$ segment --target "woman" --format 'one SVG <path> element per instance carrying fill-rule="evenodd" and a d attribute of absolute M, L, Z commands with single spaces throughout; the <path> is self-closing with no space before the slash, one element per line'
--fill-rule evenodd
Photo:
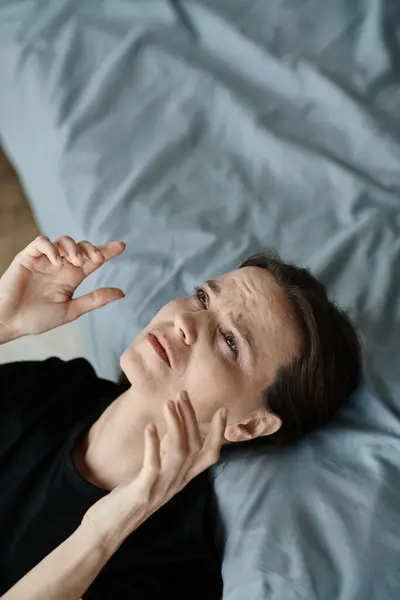
<path fill-rule="evenodd" d="M 9 423 L 7 433 L 13 440 L 6 445 L 5 471 L 14 468 L 11 491 L 2 509 L 12 524 L 2 523 L 9 536 L 9 555 L 3 559 L 9 575 L 7 598 L 101 598 L 139 594 L 147 598 L 170 592 L 176 597 L 220 597 L 221 586 L 210 544 L 199 567 L 200 544 L 210 537 L 211 520 L 202 517 L 210 510 L 206 469 L 216 462 L 222 447 L 269 440 L 292 441 L 327 421 L 357 386 L 361 369 L 360 348 L 357 335 L 343 312 L 328 301 L 324 287 L 305 270 L 284 263 L 275 257 L 255 256 L 237 270 L 207 282 L 192 295 L 167 303 L 121 356 L 120 364 L 130 385 L 86 414 L 61 454 L 58 440 L 50 457 L 42 448 L 41 458 L 22 477 L 15 466 L 24 443 L 10 432 L 33 408 L 25 405 Z M 85 313 L 123 296 L 120 290 L 103 289 L 74 300 L 73 293 L 86 276 L 123 251 L 125 244 L 115 242 L 97 248 L 85 240 L 78 244 L 66 235 L 53 243 L 42 235 L 18 255 L 0 281 L 0 343 L 28 334 L 37 334 L 74 320 Z M 72 409 L 60 420 L 47 420 L 42 416 L 29 426 L 30 433 L 40 429 L 40 445 L 47 448 L 45 421 L 65 433 L 76 417 Z M 150 537 L 161 535 L 162 541 L 147 554 L 158 557 L 157 568 L 143 560 Z M 80 477 L 79 499 L 68 487 Z M 169 408 L 168 399 L 179 396 L 179 402 Z M 43 523 L 52 523 L 42 541 Z M 30 499 L 25 508 L 20 490 Z M 194 547 L 197 560 L 187 560 Z M 200 509 L 188 517 L 190 509 L 198 505 Z M 139 568 L 146 572 L 139 585 Z M 125 592 L 116 589 L 124 581 Z M 163 527 L 167 521 L 174 532 Z M 91 395 L 96 398 L 94 382 Z M 175 535 L 185 536 L 185 543 Z M 10 401 L 7 411 L 14 410 Z"/>

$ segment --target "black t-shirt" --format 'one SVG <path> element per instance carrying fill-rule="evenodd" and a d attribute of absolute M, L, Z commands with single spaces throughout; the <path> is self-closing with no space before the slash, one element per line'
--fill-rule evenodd
<path fill-rule="evenodd" d="M 117 384 L 98 378 L 86 359 L 80 358 L 66 361 L 53 357 L 43 361 L 24 361 L 0 365 L 0 596 L 53 549 L 68 537 L 79 525 L 84 514 L 91 505 L 108 493 L 86 481 L 74 467 L 70 453 L 76 442 L 105 409 L 122 392 Z M 197 598 L 213 600 L 221 597 L 220 559 L 213 542 L 215 504 L 209 476 L 206 471 L 199 476 L 130 535 L 111 558 L 84 595 L 85 600 L 124 598 L 159 598 L 161 593 L 177 599 Z"/>

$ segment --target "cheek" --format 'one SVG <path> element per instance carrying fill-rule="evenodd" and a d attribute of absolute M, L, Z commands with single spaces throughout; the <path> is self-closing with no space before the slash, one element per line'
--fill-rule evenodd
<path fill-rule="evenodd" d="M 214 357 L 207 351 L 206 355 L 198 353 L 193 354 L 185 371 L 182 376 L 176 383 L 179 389 L 186 389 L 200 421 L 211 418 L 214 413 L 219 407 L 232 405 L 235 401 L 237 386 L 238 382 L 231 370 L 221 360 Z"/>

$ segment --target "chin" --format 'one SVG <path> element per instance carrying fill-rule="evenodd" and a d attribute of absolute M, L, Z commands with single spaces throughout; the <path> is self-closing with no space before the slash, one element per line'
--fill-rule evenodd
<path fill-rule="evenodd" d="M 135 383 L 137 384 L 140 377 L 140 372 L 139 357 L 133 350 L 132 346 L 129 346 L 123 353 L 120 358 L 120 365 L 121 369 L 131 384 Z"/>
<path fill-rule="evenodd" d="M 123 352 L 119 361 L 121 369 L 131 384 L 137 389 L 141 388 L 145 394 L 153 394 L 167 387 L 169 383 L 167 371 L 162 367 L 156 354 L 153 354 L 153 350 L 139 343 L 137 349 L 135 342 Z"/>

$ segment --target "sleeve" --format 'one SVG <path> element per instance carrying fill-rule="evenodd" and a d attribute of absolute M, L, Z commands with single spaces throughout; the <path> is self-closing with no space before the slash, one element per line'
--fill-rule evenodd
<path fill-rule="evenodd" d="M 57 357 L 51 357 L 42 361 L 18 361 L 0 365 L 0 415 L 18 412 L 31 403 L 35 406 L 47 404 L 58 396 L 54 392 L 62 386 L 63 392 L 68 384 L 76 386 L 78 379 L 97 378 L 95 371 L 86 359 L 80 358 L 65 361 Z"/>

